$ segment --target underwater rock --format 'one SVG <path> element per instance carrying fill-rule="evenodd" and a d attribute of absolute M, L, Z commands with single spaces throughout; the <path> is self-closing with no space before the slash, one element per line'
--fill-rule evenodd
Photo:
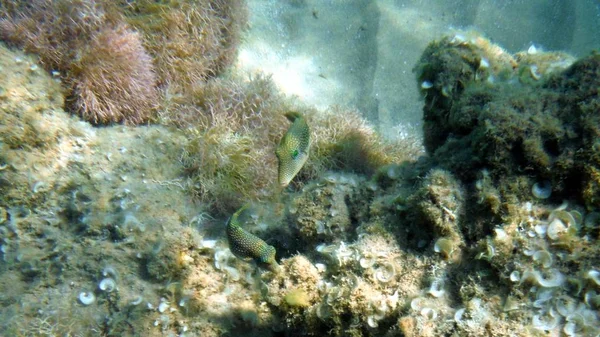
<path fill-rule="evenodd" d="M 574 63 L 571 56 L 560 53 L 519 54 L 514 58 L 482 37 L 475 35 L 458 39 L 455 34 L 429 44 L 415 69 L 418 83 L 431 82 L 433 87 L 422 90 L 424 98 L 424 129 L 425 147 L 435 163 L 457 175 L 462 181 L 472 181 L 477 170 L 484 167 L 496 182 L 499 178 L 527 174 L 529 187 L 539 181 L 550 181 L 553 191 L 552 198 L 575 198 L 582 201 L 588 208 L 600 207 L 600 140 L 600 116 L 597 111 L 600 101 L 596 92 L 600 84 L 600 54 L 593 54 Z M 523 68 L 527 68 L 529 80 L 523 80 Z M 481 61 L 485 59 L 489 66 L 481 68 Z"/>
<path fill-rule="evenodd" d="M 413 244 L 418 247 L 420 242 L 437 242 L 435 249 L 439 249 L 440 253 L 447 259 L 454 260 L 459 258 L 461 247 L 465 245 L 462 231 L 467 229 L 461 227 L 464 210 L 464 191 L 459 181 L 448 171 L 433 168 L 424 178 L 413 194 L 403 201 L 397 200 L 404 205 L 401 212 L 401 216 L 410 219 L 410 232 L 415 236 Z M 399 228 L 400 231 L 407 231 L 403 228 Z"/>
<path fill-rule="evenodd" d="M 305 186 L 300 194 L 292 200 L 288 210 L 288 215 L 299 236 L 304 242 L 313 243 L 319 241 L 331 242 L 348 241 L 353 236 L 352 225 L 350 218 L 349 206 L 346 201 L 349 195 L 353 193 L 363 179 L 356 175 L 350 174 L 327 173 L 324 178 Z"/>

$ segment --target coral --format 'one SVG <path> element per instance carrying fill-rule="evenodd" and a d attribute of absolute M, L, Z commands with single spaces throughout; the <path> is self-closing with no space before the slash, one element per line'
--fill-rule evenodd
<path fill-rule="evenodd" d="M 5 335 L 85 334 L 163 336 L 167 335 L 238 336 L 320 335 L 349 336 L 483 336 L 597 335 L 600 279 L 599 213 L 596 204 L 598 145 L 596 56 L 578 61 L 566 72 L 540 70 L 540 79 L 530 84 L 511 71 L 503 72 L 492 57 L 481 58 L 469 86 L 445 91 L 456 103 L 452 124 L 477 128 L 477 136 L 454 148 L 459 160 L 438 149 L 415 162 L 413 146 L 384 142 L 357 114 L 336 108 L 323 114 L 292 103 L 274 92 L 267 77 L 247 81 L 221 78 L 195 84 L 187 94 L 170 96 L 160 119 L 185 129 L 152 126 L 96 128 L 68 117 L 60 108 L 62 97 L 54 78 L 38 69 L 32 58 L 0 48 L 0 88 L 0 174 L 0 329 Z M 282 192 L 276 184 L 275 145 L 287 128 L 284 112 L 296 109 L 306 117 L 315 137 L 310 159 L 291 185 Z M 234 257 L 224 238 L 225 213 L 252 198 L 253 206 L 242 223 L 281 255 L 281 272 L 263 270 Z M 498 123 L 502 120 L 476 103 L 500 109 L 504 93 L 512 93 L 511 119 L 528 115 L 528 128 L 541 125 L 523 145 L 524 152 L 507 151 L 514 140 Z M 556 97 L 574 123 L 557 142 L 546 142 L 566 125 L 559 113 L 545 126 L 541 109 L 531 97 L 524 98 L 494 81 L 511 78 L 524 94 Z M 484 151 L 475 159 L 465 155 L 467 146 L 479 146 L 488 135 L 499 159 Z M 560 174 L 583 166 L 583 184 L 572 176 L 557 177 L 540 169 L 545 165 Z M 462 41 L 460 37 L 451 44 L 469 51 L 471 42 L 495 50 L 483 40 Z M 422 86 L 425 96 L 441 90 L 434 82 Z M 447 137 L 442 148 L 466 135 L 459 132 Z M 581 145 L 581 151 L 556 155 L 555 151 Z M 491 116 L 487 122 L 471 118 L 470 113 Z M 576 95 L 562 97 L 559 88 Z M 571 198 L 585 188 L 584 198 Z M 180 176 L 186 169 L 190 183 Z M 201 201 L 190 198 L 195 192 Z"/>
<path fill-rule="evenodd" d="M 267 297 L 268 301 L 276 306 L 282 306 L 283 309 L 293 313 L 300 309 L 305 308 L 315 303 L 319 298 L 317 287 L 320 280 L 321 276 L 317 268 L 305 257 L 301 255 L 297 255 L 290 258 L 282 260 L 281 271 L 282 272 L 264 276 L 270 281 L 267 285 L 268 291 Z"/>
<path fill-rule="evenodd" d="M 138 34 L 131 30 L 123 21 L 120 14 L 102 3 L 92 0 L 80 0 L 76 1 L 64 0 L 52 2 L 37 0 L 26 6 L 21 5 L 14 1 L 6 1 L 1 4 L 4 9 L 0 26 L 0 35 L 3 39 L 24 49 L 25 51 L 39 55 L 41 63 L 46 70 L 60 75 L 67 89 L 67 104 L 73 112 L 80 114 L 83 118 L 94 124 L 105 124 L 119 122 L 130 124 L 138 124 L 148 121 L 158 102 L 158 94 L 155 87 L 156 82 L 151 58 L 146 54 Z"/>
<path fill-rule="evenodd" d="M 14 149 L 25 147 L 30 148 L 49 148 L 56 145 L 61 135 L 68 132 L 67 123 L 61 121 L 56 111 L 60 109 L 63 103 L 63 96 L 61 92 L 60 85 L 55 82 L 39 68 L 37 60 L 21 53 L 10 51 L 2 44 L 0 48 L 0 65 L 4 68 L 10 68 L 14 71 L 0 73 L 0 132 L 2 136 L 2 143 L 7 148 L 2 152 L 6 154 L 9 148 Z M 45 88 L 46 92 L 39 92 L 37 88 Z"/>

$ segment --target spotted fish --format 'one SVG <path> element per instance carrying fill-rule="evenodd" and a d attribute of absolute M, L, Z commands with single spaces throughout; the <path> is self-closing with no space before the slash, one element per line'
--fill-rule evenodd
<path fill-rule="evenodd" d="M 280 268 L 275 259 L 275 248 L 269 245 L 264 241 L 258 237 L 242 229 L 239 219 L 239 215 L 247 208 L 243 206 L 232 215 L 227 224 L 226 231 L 230 249 L 235 256 L 242 259 L 252 259 L 260 266 L 276 272 Z"/>
<path fill-rule="evenodd" d="M 310 145 L 310 131 L 307 123 L 304 117 L 299 112 L 289 112 L 285 115 L 292 123 L 288 130 L 281 140 L 276 150 L 276 155 L 279 161 L 278 178 L 280 185 L 284 187 L 287 186 L 300 170 L 308 158 Z"/>

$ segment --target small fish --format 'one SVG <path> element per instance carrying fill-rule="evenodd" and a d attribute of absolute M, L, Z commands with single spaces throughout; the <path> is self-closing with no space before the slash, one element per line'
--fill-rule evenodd
<path fill-rule="evenodd" d="M 308 158 L 310 145 L 310 131 L 307 123 L 304 117 L 299 112 L 288 112 L 285 115 L 292 123 L 286 133 L 281 140 L 279 145 L 276 150 L 276 155 L 279 161 L 278 176 L 279 183 L 283 187 L 287 186 L 300 170 Z"/>
<path fill-rule="evenodd" d="M 260 266 L 268 269 L 272 271 L 276 271 L 280 268 L 276 261 L 275 256 L 276 252 L 274 247 L 269 245 L 264 241 L 258 237 L 242 229 L 239 220 L 239 215 L 246 209 L 246 205 L 238 210 L 232 215 L 227 224 L 226 231 L 230 249 L 235 256 L 245 260 L 252 259 Z"/>

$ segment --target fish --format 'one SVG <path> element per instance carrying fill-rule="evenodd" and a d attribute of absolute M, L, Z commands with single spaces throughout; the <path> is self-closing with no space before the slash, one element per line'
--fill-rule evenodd
<path fill-rule="evenodd" d="M 227 223 L 226 232 L 231 252 L 237 257 L 244 260 L 253 260 L 261 267 L 273 271 L 279 271 L 279 266 L 276 260 L 276 250 L 273 246 L 269 245 L 262 239 L 244 230 L 241 226 L 239 218 L 240 214 L 248 207 L 243 206 L 231 216 Z"/>
<path fill-rule="evenodd" d="M 278 179 L 279 183 L 282 187 L 286 187 L 299 172 L 306 162 L 309 156 L 309 151 L 311 142 L 310 137 L 310 129 L 304 117 L 299 112 L 288 112 L 285 115 L 292 123 L 280 142 L 276 150 L 276 154 L 279 163 L 278 170 Z"/>

